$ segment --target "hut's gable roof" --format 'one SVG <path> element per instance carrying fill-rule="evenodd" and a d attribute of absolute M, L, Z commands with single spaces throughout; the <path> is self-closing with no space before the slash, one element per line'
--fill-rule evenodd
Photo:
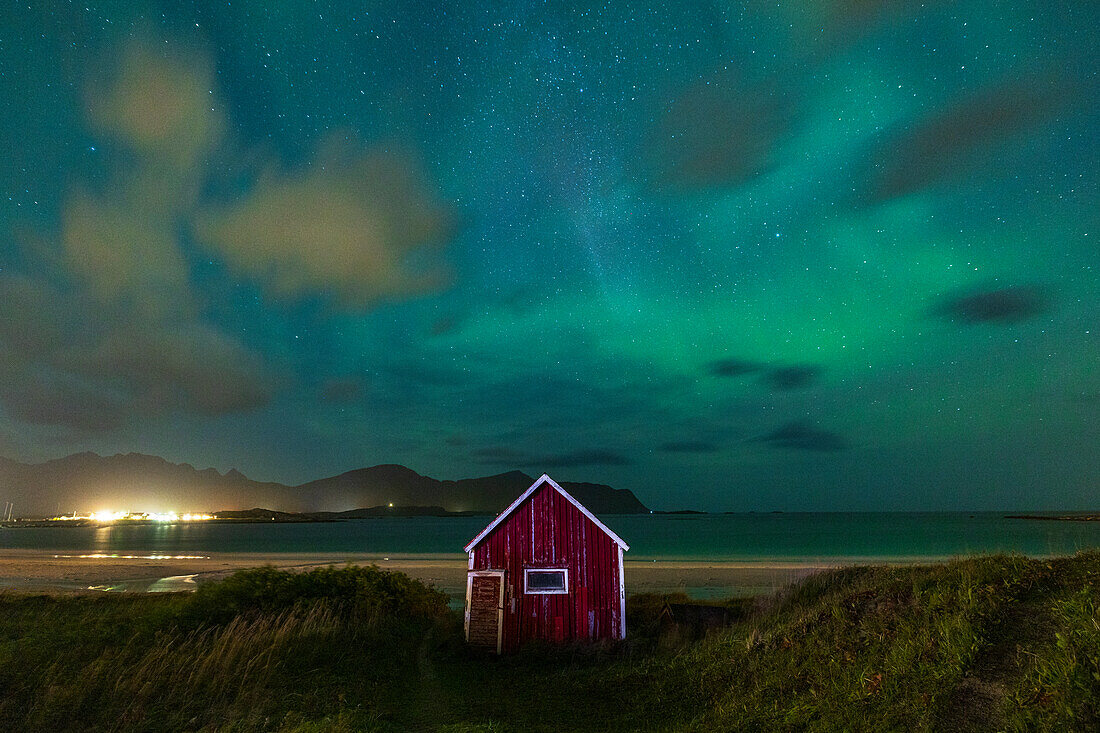
<path fill-rule="evenodd" d="M 502 512 L 463 548 L 468 554 L 484 539 L 488 536 L 535 492 L 545 483 L 560 494 L 625 551 L 630 547 L 617 535 L 551 478 L 547 474 L 543 474 L 522 494 L 508 507 Z"/>

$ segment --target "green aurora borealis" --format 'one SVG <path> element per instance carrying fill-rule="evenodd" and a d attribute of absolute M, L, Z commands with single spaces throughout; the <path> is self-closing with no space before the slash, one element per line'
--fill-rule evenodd
<path fill-rule="evenodd" d="M 399 463 L 441 479 L 515 470 L 630 488 L 651 507 L 746 510 L 1096 509 L 1100 502 L 1100 32 L 1100 4 L 1089 2 L 903 2 L 871 0 L 812 3 L 243 2 L 228 4 L 153 2 L 10 5 L 0 12 L 1 151 L 0 250 L 0 456 L 37 461 L 80 450 L 139 452 L 291 483 L 377 463 Z"/>

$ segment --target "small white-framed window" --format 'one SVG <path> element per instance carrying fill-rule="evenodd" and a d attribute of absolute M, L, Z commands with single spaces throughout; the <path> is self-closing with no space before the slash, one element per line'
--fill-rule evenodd
<path fill-rule="evenodd" d="M 526 568 L 524 575 L 524 593 L 529 594 L 568 594 L 568 568 Z"/>

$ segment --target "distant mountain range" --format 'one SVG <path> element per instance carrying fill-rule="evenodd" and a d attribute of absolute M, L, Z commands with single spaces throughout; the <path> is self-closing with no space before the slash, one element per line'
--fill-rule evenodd
<path fill-rule="evenodd" d="M 437 507 L 449 512 L 499 513 L 535 480 L 519 471 L 455 481 L 431 479 L 401 465 L 387 464 L 355 470 L 295 486 L 251 480 L 234 468 L 223 474 L 212 468 L 198 469 L 188 464 L 175 464 L 157 456 L 133 453 L 108 456 L 85 452 L 38 464 L 27 464 L 0 457 L 0 501 L 15 502 L 14 516 L 38 516 L 108 509 L 142 511 L 219 511 L 261 507 L 290 512 L 344 511 L 392 504 L 403 507 Z M 562 482 L 562 486 L 594 513 L 646 513 L 650 511 L 630 491 L 599 484 Z"/>

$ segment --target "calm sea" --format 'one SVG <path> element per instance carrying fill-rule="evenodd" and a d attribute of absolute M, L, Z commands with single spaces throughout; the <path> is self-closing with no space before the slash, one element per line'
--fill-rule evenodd
<path fill-rule="evenodd" d="M 1088 548 L 1100 548 L 1100 522 L 1076 522 L 1006 519 L 1003 513 L 786 513 L 711 515 L 609 515 L 602 519 L 632 547 L 627 559 L 736 560 L 740 559 L 821 560 L 836 558 L 880 558 L 945 557 L 994 552 L 1010 552 L 1037 555 L 1065 554 Z M 0 529 L 0 548 L 22 548 L 63 552 L 186 555 L 231 552 L 258 553 L 352 553 L 460 555 L 463 547 L 489 520 L 488 516 L 453 518 L 380 518 L 331 523 L 176 524 L 172 525 Z"/>

